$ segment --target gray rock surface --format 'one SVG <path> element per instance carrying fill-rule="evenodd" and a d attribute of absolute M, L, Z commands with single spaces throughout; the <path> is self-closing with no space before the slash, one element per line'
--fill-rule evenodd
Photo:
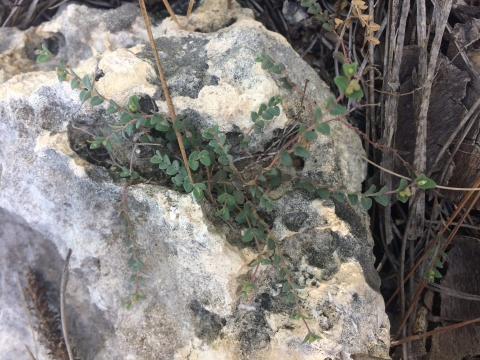
<path fill-rule="evenodd" d="M 99 134 L 116 119 L 101 109 L 80 106 L 77 90 L 71 90 L 68 83 L 58 83 L 54 71 L 18 74 L 0 86 L 0 350 L 3 359 L 28 359 L 24 345 L 34 347 L 16 278 L 23 284 L 27 266 L 41 275 L 53 306 L 57 307 L 62 264 L 68 249 L 73 248 L 67 292 L 67 312 L 70 334 L 81 359 L 326 359 L 352 353 L 388 358 L 389 328 L 373 262 L 367 214 L 361 209 L 328 200 L 319 200 L 286 185 L 271 195 L 277 202 L 270 219 L 296 279 L 306 287 L 301 293 L 305 312 L 312 317 L 307 323 L 322 339 L 312 344 L 301 344 L 306 332 L 302 323 L 288 319 L 293 309 L 281 292 L 281 282 L 271 267 L 261 267 L 257 276 L 258 291 L 248 301 L 239 299 L 237 280 L 245 277 L 257 252 L 241 242 L 241 229 L 218 220 L 206 202 L 196 203 L 191 196 L 149 183 L 130 187 L 128 197 L 134 230 L 147 270 L 145 293 L 148 297 L 127 311 L 122 304 L 131 289 L 128 279 L 127 255 L 123 240 L 124 225 L 118 215 L 123 183 L 114 166 L 96 166 L 100 153 L 87 151 L 89 133 Z M 227 5 L 204 2 L 190 20 L 179 17 L 185 29 L 181 30 L 168 18 L 155 29 L 161 57 L 164 61 L 177 112 L 190 116 L 199 129 L 218 123 L 222 131 L 231 135 L 245 132 L 251 124 L 250 112 L 277 93 L 284 98 L 281 115 L 254 139 L 252 150 L 262 149 L 276 132 L 307 116 L 300 111 L 300 98 L 279 87 L 278 78 L 264 71 L 252 60 L 262 50 L 284 64 L 296 83 L 310 79 L 308 97 L 321 106 L 329 94 L 324 84 L 279 35 L 269 32 L 251 18 L 249 11 L 235 7 L 231 12 L 221 11 Z M 78 75 L 93 74 L 97 65 L 106 74 L 95 84 L 101 93 L 123 105 L 131 94 L 154 97 L 159 108 L 167 110 L 148 46 L 138 45 L 132 48 L 96 48 L 85 35 L 84 54 L 103 52 L 82 62 L 75 70 Z M 359 190 L 365 174 L 360 140 L 353 131 L 334 125 L 331 137 L 320 136 L 310 149 L 314 155 L 299 172 L 335 187 Z M 72 4 L 63 11 L 75 18 L 78 33 L 86 31 L 79 16 L 94 14 L 109 20 L 112 15 Z M 41 26 L 61 38 L 63 19 L 55 19 Z M 118 159 L 128 166 L 128 150 L 118 149 Z M 155 169 L 140 160 L 134 162 L 145 174 Z M 236 20 L 232 25 L 219 30 L 224 17 Z M 129 24 L 137 23 L 139 18 L 127 17 L 123 19 Z M 198 29 L 210 29 L 215 32 L 194 32 Z M 125 47 L 136 45 L 127 41 Z"/>

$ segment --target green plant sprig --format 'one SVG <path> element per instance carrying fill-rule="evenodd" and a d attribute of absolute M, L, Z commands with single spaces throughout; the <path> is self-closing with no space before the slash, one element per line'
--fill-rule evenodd
<path fill-rule="evenodd" d="M 255 58 L 255 62 L 261 62 L 263 69 L 268 70 L 276 74 L 282 74 L 286 76 L 281 78 L 282 86 L 288 89 L 295 89 L 306 101 L 310 109 L 311 115 L 308 128 L 305 124 L 301 124 L 298 133 L 290 139 L 274 157 L 271 163 L 264 172 L 272 168 L 279 159 L 283 165 L 289 166 L 293 163 L 290 154 L 294 154 L 304 158 L 309 156 L 309 152 L 301 143 L 305 141 L 310 141 L 317 138 L 317 132 L 326 135 L 330 135 L 330 127 L 324 118 L 327 114 L 339 117 L 345 117 L 348 113 L 346 108 L 339 104 L 343 97 L 358 99 L 363 97 L 363 93 L 358 82 L 354 79 L 358 66 L 356 62 L 351 64 L 345 63 L 342 65 L 345 76 L 337 76 L 334 80 L 340 91 L 340 95 L 335 99 L 329 95 L 327 101 L 325 114 L 318 106 L 314 109 L 308 96 L 296 85 L 291 80 L 286 72 L 284 64 L 275 62 L 268 54 L 263 53 Z M 258 118 L 257 113 L 252 112 L 252 120 L 254 121 Z M 293 148 L 287 149 L 293 144 Z"/>
<path fill-rule="evenodd" d="M 336 82 L 341 94 L 337 99 L 330 97 L 327 102 L 326 113 L 319 108 L 310 107 L 311 115 L 309 125 L 300 124 L 297 132 L 275 153 L 274 158 L 268 167 L 245 174 L 237 168 L 225 135 L 220 135 L 218 124 L 206 130 L 200 136 L 187 119 L 180 116 L 171 117 L 156 113 L 149 115 L 142 113 L 136 95 L 131 96 L 128 105 L 122 107 L 111 101 L 106 114 L 120 113 L 120 126 L 112 126 L 112 133 L 104 137 L 97 137 L 92 140 L 90 147 L 94 149 L 103 145 L 108 147 L 110 139 L 120 143 L 119 133 L 126 139 L 132 136 L 135 130 L 143 132 L 140 142 L 155 142 L 148 130 L 153 129 L 162 132 L 169 143 L 155 152 L 150 161 L 155 164 L 170 177 L 176 189 L 191 193 L 197 201 L 203 200 L 206 191 L 210 201 L 217 209 L 215 215 L 227 221 L 233 219 L 240 225 L 244 224 L 246 228 L 242 236 L 242 241 L 247 243 L 254 240 L 259 256 L 250 266 L 255 268 L 249 281 L 239 281 L 242 286 L 240 294 L 247 297 L 249 292 L 256 290 L 257 286 L 253 283 L 260 265 L 272 265 L 278 272 L 279 278 L 286 280 L 281 291 L 287 294 L 287 301 L 295 303 L 295 311 L 292 315 L 293 319 L 302 319 L 307 329 L 307 335 L 304 341 L 312 342 L 320 338 L 311 331 L 306 322 L 308 318 L 301 310 L 298 290 L 304 288 L 294 282 L 293 277 L 281 252 L 278 240 L 266 223 L 258 213 L 257 206 L 271 212 L 275 204 L 264 193 L 264 187 L 274 187 L 292 179 L 273 166 L 279 161 L 286 166 L 292 166 L 291 154 L 305 158 L 311 155 L 304 145 L 321 134 L 326 135 L 330 134 L 330 127 L 324 118 L 327 114 L 342 117 L 349 113 L 339 103 L 343 97 L 358 97 L 360 93 L 355 93 L 354 76 L 357 64 L 344 64 L 344 77 Z M 139 292 L 140 276 L 144 266 L 138 256 L 137 248 L 133 238 L 133 229 L 126 204 L 125 189 L 123 202 L 123 215 L 126 228 L 130 256 L 129 265 L 134 273 L 130 280 L 135 283 L 135 291 L 127 302 L 127 307 L 131 307 L 132 303 L 145 297 Z M 251 132 L 260 133 L 265 125 L 265 121 L 271 120 L 280 114 L 281 97 L 273 95 L 268 102 L 260 105 L 259 110 L 251 114 L 253 125 L 244 137 L 240 139 L 241 148 L 246 148 L 251 140 Z M 93 98 L 105 99 L 89 84 L 88 76 L 80 80 L 73 71 L 69 72 L 60 64 L 58 74 L 60 81 L 65 81 L 67 72 L 73 77 L 73 88 L 78 88 L 82 82 L 85 88 L 79 93 L 83 104 L 91 96 L 82 91 L 95 93 L 90 102 L 93 107 L 104 103 Z M 281 80 L 285 88 L 300 90 L 299 94 L 310 104 L 310 100 L 289 78 L 284 65 L 274 62 L 267 54 L 262 54 L 262 66 L 275 73 L 281 72 L 286 76 Z M 331 192 L 334 197 L 347 197 L 352 204 L 354 196 L 360 197 L 370 208 L 373 196 L 380 204 L 386 197 L 384 188 L 377 192 L 373 188 L 362 194 L 350 194 L 343 190 L 326 190 L 329 196 Z M 189 154 L 185 162 L 171 157 L 174 152 L 171 143 L 178 140 L 178 132 Z M 131 180 L 128 186 L 139 177 L 138 173 L 122 166 L 122 177 L 130 176 Z M 39 60 L 54 59 L 44 46 L 42 50 L 38 50 Z M 308 179 L 295 181 L 308 191 L 313 184 Z M 325 187 L 318 186 L 317 193 L 321 198 L 325 193 Z M 354 86 L 354 92 L 346 94 L 348 86 Z M 265 251 L 270 253 L 270 257 L 265 257 Z M 187 170 L 191 170 L 192 178 L 190 178 Z M 399 191 L 407 191 L 406 186 Z M 422 178 L 418 182 L 428 181 Z"/>
<path fill-rule="evenodd" d="M 254 240 L 259 254 L 259 259 L 250 281 L 243 284 L 241 295 L 257 289 L 253 282 L 260 264 L 272 264 L 279 272 L 279 278 L 287 280 L 283 288 L 283 292 L 288 292 L 287 301 L 295 303 L 296 310 L 292 316 L 295 320 L 302 318 L 308 330 L 306 341 L 313 341 L 319 337 L 310 330 L 300 307 L 298 290 L 301 286 L 294 283 L 291 273 L 282 255 L 276 237 L 257 213 L 256 206 L 264 207 L 267 212 L 273 210 L 273 202 L 264 196 L 264 191 L 259 182 L 269 186 L 277 186 L 289 178 L 273 167 L 254 172 L 253 179 L 247 181 L 234 164 L 234 159 L 229 153 L 230 147 L 226 143 L 226 136 L 219 134 L 218 125 L 203 132 L 203 138 L 211 141 L 205 146 L 187 119 L 177 116 L 173 119 L 158 114 L 146 115 L 139 111 L 138 99 L 134 94 L 124 108 L 111 101 L 107 111 L 108 115 L 121 111 L 120 120 L 121 126 L 112 126 L 112 133 L 105 137 L 95 137 L 89 146 L 93 149 L 103 145 L 109 148 L 109 139 L 119 142 L 118 132 L 126 139 L 132 136 L 134 130 L 142 131 L 150 143 L 153 139 L 148 133 L 148 129 L 155 129 L 164 133 L 167 140 L 176 141 L 175 132 L 181 132 L 186 148 L 193 150 L 188 158 L 188 165 L 176 159 L 172 160 L 167 152 L 161 149 L 157 151 L 150 161 L 156 164 L 171 177 L 172 181 L 177 188 L 192 194 L 197 201 L 203 199 L 208 184 L 208 193 L 213 205 L 220 208 L 215 214 L 227 221 L 234 216 L 235 221 L 240 224 L 246 223 L 248 227 L 242 237 L 242 241 L 247 242 Z M 131 307 L 132 303 L 145 297 L 138 290 L 141 283 L 139 278 L 143 268 L 133 237 L 133 229 L 128 212 L 128 206 L 124 197 L 123 206 L 123 213 L 130 256 L 129 265 L 134 274 L 129 280 L 135 283 L 135 291 L 126 303 L 127 307 Z M 279 115 L 281 98 L 275 95 L 267 103 L 261 105 L 258 112 L 252 113 L 253 131 L 258 134 L 264 126 L 264 120 L 268 121 Z M 102 104 L 104 99 L 93 87 L 87 76 L 81 79 L 71 70 L 73 88 L 77 88 L 82 84 L 87 88 L 80 91 L 80 98 L 83 103 L 95 93 L 89 104 L 93 106 Z M 302 125 L 298 131 L 302 132 L 281 149 L 297 155 L 308 156 L 306 148 L 296 143 L 314 139 L 308 132 L 313 130 Z M 126 177 L 130 176 L 132 180 L 139 178 L 138 173 L 123 166 L 121 176 Z M 262 242 L 267 242 L 267 248 L 273 251 L 273 260 L 262 257 Z M 312 112 L 312 124 L 319 125 L 317 120 L 323 118 L 320 110 Z M 67 70 L 60 65 L 58 73 L 60 82 L 66 80 Z M 195 184 L 189 179 L 185 165 L 195 172 Z M 52 58 L 45 48 L 38 59 Z M 332 100 L 330 105 L 333 110 L 340 100 Z M 241 143 L 248 144 L 249 132 Z M 286 149 L 292 144 L 292 149 Z M 202 178 L 206 173 L 207 179 Z"/>

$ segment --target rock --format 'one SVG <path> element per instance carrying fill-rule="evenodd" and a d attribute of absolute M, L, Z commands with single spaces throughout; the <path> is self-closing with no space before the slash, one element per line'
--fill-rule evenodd
<path fill-rule="evenodd" d="M 23 284 L 27 266 L 42 276 L 52 306 L 58 309 L 60 277 L 67 249 L 73 249 L 66 296 L 69 331 L 78 356 L 83 359 L 318 359 L 334 358 L 340 351 L 388 359 L 389 325 L 379 288 L 379 279 L 373 267 L 372 240 L 365 211 L 342 202 L 318 199 L 286 185 L 271 195 L 277 202 L 269 217 L 293 276 L 305 289 L 301 290 L 303 310 L 312 318 L 306 322 L 322 338 L 311 345 L 302 343 L 306 330 L 302 322 L 289 319 L 293 308 L 281 291 L 282 282 L 273 268 L 261 266 L 257 275 L 258 290 L 247 300 L 238 298 L 238 280 L 246 278 L 257 251 L 241 241 L 241 227 L 220 221 L 206 202 L 197 203 L 191 196 L 159 185 L 143 184 L 131 186 L 127 193 L 135 238 L 147 270 L 144 292 L 148 297 L 126 310 L 123 304 L 132 288 L 129 282 L 123 223 L 118 208 L 124 184 L 104 150 L 90 151 L 86 141 L 115 122 L 115 116 L 105 115 L 105 108 L 80 107 L 77 90 L 71 90 L 69 83 L 57 83 L 54 71 L 19 74 L 0 85 L 0 295 L 0 349 L 5 359 L 27 359 L 24 344 L 34 351 L 26 314 L 15 278 Z M 177 112 L 189 116 L 200 130 L 217 123 L 232 142 L 251 125 L 250 113 L 275 94 L 283 97 L 282 114 L 254 138 L 251 152 L 263 148 L 294 121 L 307 119 L 308 113 L 301 108 L 301 98 L 279 87 L 278 77 L 262 70 L 252 59 L 263 50 L 282 63 L 297 84 L 309 78 L 308 97 L 318 105 L 324 105 L 329 92 L 313 70 L 307 66 L 280 35 L 269 32 L 249 17 L 249 11 L 233 8 L 235 23 L 218 31 L 205 33 L 179 29 L 169 18 L 156 28 L 157 42 Z M 159 109 L 167 110 L 148 46 L 138 45 L 129 49 L 97 49 L 105 52 L 84 61 L 74 70 L 81 76 L 94 73 L 97 65 L 105 74 L 95 83 L 99 91 L 123 105 L 131 94 L 154 98 Z M 342 126 L 332 126 L 332 136 L 321 136 L 311 146 L 312 155 L 298 172 L 334 187 L 359 191 L 365 174 L 360 138 L 352 131 Z M 97 14 L 106 18 L 105 13 L 70 4 L 64 11 L 68 16 Z M 140 158 L 132 163 L 143 174 L 158 174 L 158 169 Z M 127 166 L 133 147 L 115 149 L 117 159 Z M 41 26 L 61 37 L 61 28 L 53 29 L 58 18 Z"/>
<path fill-rule="evenodd" d="M 62 7 L 52 21 L 46 22 L 37 27 L 32 27 L 25 31 L 21 31 L 15 28 L 0 28 L 0 62 L 2 66 L 0 73 L 0 83 L 6 81 L 16 74 L 35 71 L 42 71 L 54 69 L 54 64 L 36 63 L 35 50 L 45 43 L 55 56 L 65 65 L 76 67 L 81 62 L 107 50 L 115 50 L 119 48 L 128 48 L 144 42 L 148 39 L 138 6 L 128 2 L 118 8 L 106 11 L 90 8 L 86 6 L 73 4 Z"/>

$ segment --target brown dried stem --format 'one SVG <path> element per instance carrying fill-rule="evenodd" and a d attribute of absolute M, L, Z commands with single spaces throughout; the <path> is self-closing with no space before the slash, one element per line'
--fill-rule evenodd
<path fill-rule="evenodd" d="M 72 249 L 69 249 L 66 258 L 61 280 L 60 303 L 60 311 L 62 327 L 63 335 L 69 358 L 69 360 L 74 360 L 74 356 L 72 350 L 69 340 L 68 334 L 68 330 L 66 314 L 65 305 L 65 294 L 68 277 L 68 268 L 70 257 L 72 253 Z"/>
<path fill-rule="evenodd" d="M 153 53 L 154 54 L 163 90 L 172 121 L 174 121 L 176 116 L 175 111 L 168 87 L 166 81 L 163 69 L 159 58 L 157 49 L 154 40 L 148 16 L 145 5 L 144 0 L 138 0 L 139 2 L 145 24 L 148 34 Z M 185 167 L 187 171 L 190 180 L 193 185 L 194 181 L 188 164 L 188 160 L 180 131 L 176 130 L 175 131 L 177 139 L 181 152 Z"/>

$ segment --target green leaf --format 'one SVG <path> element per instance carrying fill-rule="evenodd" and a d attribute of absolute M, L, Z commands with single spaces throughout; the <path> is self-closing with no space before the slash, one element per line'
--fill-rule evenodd
<path fill-rule="evenodd" d="M 259 115 L 263 114 L 263 111 L 264 113 L 267 109 L 267 105 L 264 103 L 262 103 L 259 108 L 259 112 L 258 110 Z"/>
<path fill-rule="evenodd" d="M 124 124 L 128 123 L 132 118 L 133 117 L 129 114 L 125 112 L 123 112 L 120 117 L 120 122 Z"/>
<path fill-rule="evenodd" d="M 250 228 L 248 228 L 245 232 L 243 236 L 242 237 L 242 241 L 245 242 L 249 242 L 253 240 L 253 230 Z"/>
<path fill-rule="evenodd" d="M 321 337 L 315 334 L 310 332 L 305 337 L 302 343 L 302 344 L 307 342 L 312 343 L 317 340 L 320 339 L 321 339 Z"/>
<path fill-rule="evenodd" d="M 194 187 L 202 190 L 206 190 L 206 185 L 203 183 L 196 183 L 195 182 Z"/>
<path fill-rule="evenodd" d="M 320 133 L 325 135 L 329 135 L 331 130 L 329 124 L 325 122 L 321 122 L 321 123 L 315 126 L 315 130 Z"/>
<path fill-rule="evenodd" d="M 330 192 L 328 188 L 319 188 L 318 190 L 317 188 L 317 193 L 321 198 L 325 200 L 329 199 L 330 195 Z"/>
<path fill-rule="evenodd" d="M 107 149 L 107 150 L 111 152 L 112 150 L 113 152 L 112 144 L 111 146 L 111 141 L 109 140 L 107 140 L 103 142 L 103 144 Z"/>
<path fill-rule="evenodd" d="M 343 64 L 344 62 L 345 64 L 345 58 L 343 53 L 336 51 L 333 53 L 333 57 Z M 326 30 L 328 31 L 331 31 L 331 27 L 330 25 L 330 30 Z M 325 27 L 325 25 L 329 25 L 327 24 L 324 24 L 324 29 Z"/>
<path fill-rule="evenodd" d="M 336 84 L 339 89 L 341 93 L 345 93 L 347 88 L 348 80 L 345 76 L 336 76 L 334 79 L 335 84 Z"/>
<path fill-rule="evenodd" d="M 204 195 L 202 189 L 198 188 L 194 188 L 193 193 L 193 195 L 196 201 L 199 201 L 203 199 Z"/>
<path fill-rule="evenodd" d="M 303 139 L 308 140 L 312 140 L 317 138 L 318 136 L 316 132 L 314 131 L 308 131 L 303 135 Z"/>
<path fill-rule="evenodd" d="M 197 160 L 199 154 L 198 151 L 193 151 L 188 158 L 190 160 L 188 161 L 193 161 Z"/>
<path fill-rule="evenodd" d="M 179 162 L 176 160 L 174 160 L 171 165 L 167 168 L 166 173 L 171 176 L 177 174 L 179 170 Z"/>
<path fill-rule="evenodd" d="M 93 106 L 99 105 L 103 103 L 104 101 L 103 99 L 98 96 L 94 96 L 90 101 L 90 105 Z"/>
<path fill-rule="evenodd" d="M 405 189 L 408 185 L 408 184 L 407 180 L 402 178 L 400 181 L 399 186 L 397 190 L 397 192 L 399 192 Z"/>
<path fill-rule="evenodd" d="M 132 123 L 131 123 L 127 125 L 125 129 L 125 130 L 129 137 L 130 135 L 131 137 L 133 130 L 134 124 Z"/>
<path fill-rule="evenodd" d="M 274 107 L 269 109 L 268 111 L 275 116 L 279 116 L 280 114 L 280 108 L 278 106 L 274 106 Z"/>
<path fill-rule="evenodd" d="M 274 254 L 274 258 L 273 263 L 276 267 L 277 266 L 279 265 L 281 261 L 281 257 L 275 252 Z"/>
<path fill-rule="evenodd" d="M 83 104 L 84 102 L 90 98 L 91 94 L 89 91 L 83 90 L 82 90 L 79 95 L 81 103 Z"/>
<path fill-rule="evenodd" d="M 434 260 L 435 266 L 438 268 L 443 268 L 443 265 L 440 259 L 436 257 Z"/>
<path fill-rule="evenodd" d="M 437 247 L 437 251 L 445 260 L 447 256 L 447 255 L 441 247 Z"/>
<path fill-rule="evenodd" d="M 424 189 L 430 189 L 436 187 L 437 184 L 432 180 L 428 178 L 423 174 L 421 174 L 413 181 L 419 184 L 419 188 Z"/>
<path fill-rule="evenodd" d="M 262 114 L 262 117 L 263 119 L 269 121 L 267 120 L 271 120 L 275 117 L 274 116 L 270 111 L 270 109 L 268 110 Z M 259 126 L 257 125 L 258 121 L 254 124 L 256 125 Z M 263 127 L 262 125 L 261 127 Z"/>
<path fill-rule="evenodd" d="M 434 271 L 433 272 L 433 276 L 436 278 L 442 278 L 442 276 L 440 272 L 435 268 L 434 268 L 430 270 Z"/>
<path fill-rule="evenodd" d="M 267 60 L 264 60 L 261 65 L 262 69 L 267 70 L 273 67 L 274 65 L 271 61 Z"/>
<path fill-rule="evenodd" d="M 252 111 L 251 114 L 251 118 L 253 123 L 254 122 L 259 118 L 259 114 L 256 112 Z"/>
<path fill-rule="evenodd" d="M 293 86 L 288 80 L 285 76 L 284 78 L 281 78 L 280 80 L 282 83 L 282 87 L 286 89 L 292 89 L 293 87 Z"/>
<path fill-rule="evenodd" d="M 82 78 L 82 82 L 84 86 L 85 87 L 89 90 L 91 91 L 93 88 L 93 87 L 89 79 L 88 75 L 86 75 Z"/>
<path fill-rule="evenodd" d="M 336 191 L 333 193 L 333 197 L 340 202 L 344 202 L 345 200 L 345 192 L 342 190 L 338 190 L 340 191 Z"/>
<path fill-rule="evenodd" d="M 388 203 L 388 196 L 386 195 L 377 195 L 376 197 L 375 195 L 375 200 L 380 204 L 384 206 L 386 206 Z"/>
<path fill-rule="evenodd" d="M 209 155 L 207 151 L 207 154 L 205 155 L 200 154 L 200 162 L 204 165 L 206 166 L 210 166 L 211 164 L 211 160 Z"/>
<path fill-rule="evenodd" d="M 236 203 L 240 204 L 241 206 L 244 202 L 244 194 L 243 192 L 234 190 L 233 193 L 233 195 L 235 199 Z"/>
<path fill-rule="evenodd" d="M 159 164 L 163 162 L 163 157 L 160 155 L 154 155 L 150 160 L 150 162 L 157 164 Z"/>
<path fill-rule="evenodd" d="M 118 112 L 117 108 L 113 106 L 109 106 L 106 111 L 106 114 L 113 114 L 117 112 Z"/>
<path fill-rule="evenodd" d="M 97 142 L 91 142 L 90 147 L 90 149 L 94 149 L 99 148 L 101 144 Z"/>
<path fill-rule="evenodd" d="M 396 193 L 396 196 L 398 200 L 404 203 L 406 203 L 411 195 L 411 191 L 410 188 L 406 187 L 408 186 L 408 182 L 404 179 L 401 179 L 400 182 L 399 186 Z"/>
<path fill-rule="evenodd" d="M 220 156 L 218 159 L 219 162 L 224 165 L 228 165 L 229 163 L 227 156 Z"/>
<path fill-rule="evenodd" d="M 39 55 L 36 60 L 37 63 L 41 63 L 50 61 L 50 57 L 47 55 Z"/>
<path fill-rule="evenodd" d="M 129 99 L 129 103 L 128 105 L 130 109 L 132 112 L 136 112 L 136 111 L 140 110 L 140 106 L 138 98 L 136 95 L 132 95 Z"/>
<path fill-rule="evenodd" d="M 264 121 L 263 120 L 259 120 L 255 122 L 255 126 L 259 128 L 263 128 L 265 125 Z M 263 118 L 263 115 L 262 116 Z"/>
<path fill-rule="evenodd" d="M 245 211 L 241 211 L 236 217 L 235 220 L 237 223 L 242 224 L 246 222 L 246 213 Z"/>
<path fill-rule="evenodd" d="M 333 27 L 328 23 L 324 23 L 322 26 L 325 30 L 329 32 L 333 31 Z M 334 54 L 342 54 L 338 52 L 337 52 L 333 54 L 335 55 L 334 56 L 336 55 Z"/>
<path fill-rule="evenodd" d="M 276 248 L 275 243 L 275 241 L 270 237 L 268 237 L 267 241 L 267 245 L 269 250 L 274 250 Z"/>
<path fill-rule="evenodd" d="M 146 119 L 147 118 L 142 117 L 138 118 L 138 119 L 135 124 L 136 128 L 138 129 L 145 123 Z"/>
<path fill-rule="evenodd" d="M 367 198 L 363 197 L 360 199 L 361 203 L 361 204 L 366 211 L 367 211 L 371 208 L 372 204 L 373 203 L 371 198 L 369 197 Z"/>
<path fill-rule="evenodd" d="M 364 94 L 362 89 L 358 89 L 360 90 L 356 90 L 350 93 L 347 92 L 345 95 L 346 95 L 346 97 L 350 99 L 350 98 L 355 99 L 360 99 L 364 97 Z"/>
<path fill-rule="evenodd" d="M 282 289 L 281 291 L 285 293 L 289 292 L 290 290 L 291 292 L 292 287 L 290 283 L 287 282 L 283 284 Z"/>
<path fill-rule="evenodd" d="M 80 85 L 80 81 L 76 79 L 72 79 L 71 84 L 71 88 L 72 90 L 76 88 Z"/>
<path fill-rule="evenodd" d="M 310 155 L 309 151 L 305 149 L 305 148 L 300 145 L 299 145 L 295 147 L 294 153 L 295 155 L 301 157 L 306 158 Z"/>
<path fill-rule="evenodd" d="M 310 7 L 312 3 L 311 2 L 310 0 L 302 0 L 301 5 L 303 7 Z"/>
<path fill-rule="evenodd" d="M 345 76 L 349 77 L 354 75 L 357 70 L 358 66 L 358 62 L 354 62 L 351 64 L 344 63 L 342 66 Z"/>
<path fill-rule="evenodd" d="M 375 193 L 376 189 L 376 186 L 372 184 L 368 190 L 364 193 L 363 192 L 364 197 L 365 195 L 369 195 Z"/>
<path fill-rule="evenodd" d="M 276 74 L 280 74 L 282 73 L 280 68 L 278 67 L 280 66 L 274 65 L 276 66 L 272 66 L 270 69 L 270 71 Z"/>
<path fill-rule="evenodd" d="M 295 301 L 295 295 L 294 293 L 290 293 L 287 298 L 287 302 L 290 303 L 296 302 Z"/>
<path fill-rule="evenodd" d="M 155 114 L 152 118 L 152 121 L 156 123 L 155 125 L 155 129 L 162 132 L 167 132 L 170 130 L 171 130 L 170 124 L 166 118 L 165 117 L 161 117 Z M 176 139 L 176 134 L 175 137 Z"/>
<path fill-rule="evenodd" d="M 349 203 L 353 206 L 357 205 L 358 201 L 358 195 L 356 194 L 349 194 L 347 195 Z"/>
<path fill-rule="evenodd" d="M 230 214 L 228 208 L 224 208 L 223 211 L 222 218 L 223 216 L 224 220 L 228 221 L 230 218 Z"/>
<path fill-rule="evenodd" d="M 270 107 L 271 107 L 275 104 L 276 98 L 277 97 L 273 96 L 269 99 L 267 106 Z"/>
<path fill-rule="evenodd" d="M 65 70 L 59 67 L 57 67 L 56 70 L 59 82 L 61 82 L 65 80 L 67 76 L 67 74 Z"/>
<path fill-rule="evenodd" d="M 254 234 L 255 234 L 257 238 L 262 240 L 262 239 L 266 238 L 267 234 L 266 234 L 264 229 L 261 226 L 261 224 L 258 224 L 259 228 L 253 228 L 252 230 Z"/>
<path fill-rule="evenodd" d="M 347 112 L 346 108 L 343 106 L 339 104 L 337 104 L 330 110 L 330 114 L 333 115 L 337 115 L 341 116 L 346 114 Z"/>
<path fill-rule="evenodd" d="M 303 135 L 306 131 L 307 128 L 305 124 L 300 124 L 299 127 L 298 132 L 298 136 L 301 136 L 299 137 L 303 136 Z"/>
<path fill-rule="evenodd" d="M 42 43 L 42 46 L 41 44 L 43 50 L 44 50 L 47 55 L 52 55 L 52 54 L 44 43 Z"/>
<path fill-rule="evenodd" d="M 184 126 L 183 122 L 180 121 L 175 119 L 173 122 L 173 129 L 176 131 L 182 131 L 184 130 Z"/>
<path fill-rule="evenodd" d="M 318 107 L 316 107 L 314 111 L 314 115 L 313 122 L 316 123 L 322 116 L 322 110 Z"/>
<path fill-rule="evenodd" d="M 280 157 L 280 161 L 283 165 L 288 166 L 292 166 L 293 164 L 292 158 L 288 152 L 284 152 L 286 153 L 284 154 Z"/>
<path fill-rule="evenodd" d="M 199 162 L 194 160 L 189 160 L 188 163 L 190 168 L 194 171 L 196 171 L 199 167 Z"/>

